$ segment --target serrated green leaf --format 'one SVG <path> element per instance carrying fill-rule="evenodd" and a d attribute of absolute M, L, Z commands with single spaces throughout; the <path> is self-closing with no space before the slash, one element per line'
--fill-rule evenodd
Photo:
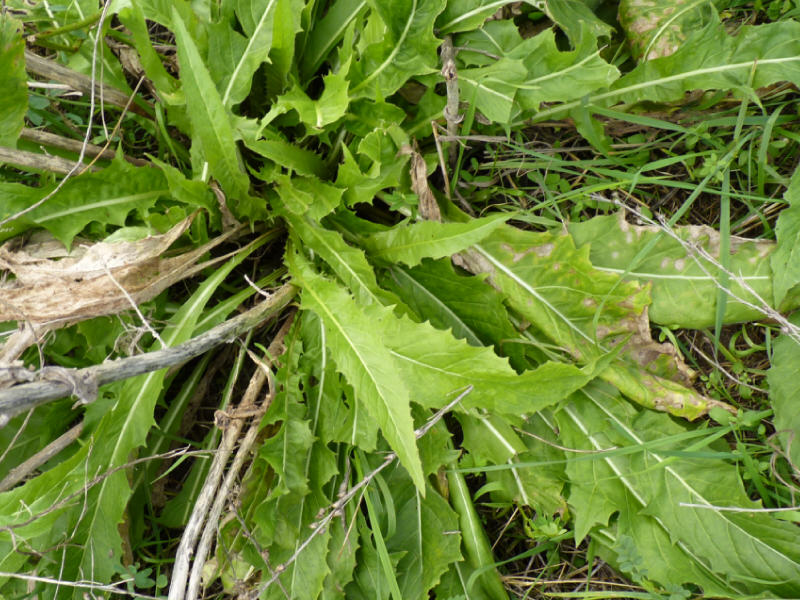
<path fill-rule="evenodd" d="M 437 51 L 440 41 L 434 36 L 433 29 L 434 21 L 444 7 L 445 0 L 398 0 L 391 2 L 370 1 L 374 19 L 377 14 L 380 22 L 367 29 L 375 32 L 374 36 L 365 40 L 366 46 L 359 60 L 353 64 L 351 75 L 351 92 L 354 97 L 385 98 L 397 91 L 410 77 L 434 72 L 438 65 Z"/>
<path fill-rule="evenodd" d="M 593 525 L 606 522 L 614 511 L 622 512 L 616 524 L 597 535 L 598 542 L 614 545 L 621 534 L 632 537 L 649 568 L 648 578 L 663 584 L 696 583 L 709 595 L 740 596 L 767 592 L 791 598 L 800 592 L 800 547 L 796 527 L 761 512 L 743 513 L 715 510 L 716 506 L 758 509 L 745 493 L 736 467 L 720 459 L 679 456 L 667 458 L 661 452 L 669 450 L 689 450 L 676 442 L 643 449 L 642 444 L 680 438 L 689 428 L 663 414 L 633 408 L 600 387 L 589 386 L 557 415 L 560 430 L 567 447 L 610 453 L 590 458 L 568 454 L 567 472 L 572 482 L 569 500 L 578 516 L 576 535 L 580 537 Z M 612 448 L 641 447 L 641 452 L 614 454 Z M 726 539 L 726 551 L 720 552 L 720 539 Z"/>
<path fill-rule="evenodd" d="M 753 90 L 783 81 L 800 83 L 800 23 L 790 20 L 740 28 L 735 35 L 729 35 L 723 25 L 711 26 L 685 43 L 672 55 L 643 63 L 614 83 L 609 91 L 589 96 L 588 103 L 606 106 L 623 102 L 627 104 L 648 100 L 659 102 L 668 102 L 682 99 L 686 92 L 694 89 Z M 544 119 L 579 106 L 581 101 L 573 101 L 540 112 L 536 119 Z"/>
<path fill-rule="evenodd" d="M 316 222 L 331 212 L 340 204 L 344 190 L 313 177 L 292 177 L 280 174 L 275 176 L 276 190 L 285 208 L 292 213 L 299 216 L 306 216 Z"/>
<path fill-rule="evenodd" d="M 344 289 L 316 273 L 291 247 L 287 252 L 287 262 L 293 276 L 303 291 L 302 300 L 303 307 L 314 311 L 321 319 L 326 329 L 327 343 L 337 360 L 337 365 L 356 391 L 359 400 L 379 423 L 384 436 L 418 487 L 424 490 L 424 480 L 410 413 L 408 391 L 398 372 L 395 360 L 373 331 L 392 316 L 390 309 L 383 309 L 376 304 L 358 305 Z"/>
<path fill-rule="evenodd" d="M 422 406 L 440 408 L 471 384 L 473 388 L 456 409 L 480 408 L 503 414 L 518 416 L 532 413 L 557 402 L 587 383 L 592 377 L 572 364 L 549 362 L 518 375 L 510 366 L 507 359 L 498 357 L 490 348 L 471 346 L 462 340 L 456 340 L 451 333 L 436 329 L 427 323 L 413 323 L 406 316 L 385 322 L 385 339 L 415 401 Z"/>
<path fill-rule="evenodd" d="M 516 86 L 516 95 L 508 91 L 507 96 L 513 96 L 515 106 L 522 110 L 538 111 L 542 102 L 563 102 L 582 97 L 591 92 L 608 86 L 619 77 L 619 71 L 600 57 L 595 38 L 590 35 L 583 35 L 573 51 L 561 51 L 556 42 L 554 30 L 549 29 L 527 39 L 523 39 L 514 23 L 510 19 L 487 22 L 480 30 L 458 35 L 455 42 L 460 48 L 459 59 L 470 65 L 475 65 L 502 72 L 505 61 L 514 61 L 517 71 L 512 80 L 509 75 L 503 80 Z M 473 79 L 472 69 L 460 69 L 459 78 Z M 500 55 L 503 60 L 495 61 L 486 55 Z M 485 94 L 478 93 L 476 102 L 484 98 Z M 519 69 L 520 64 L 525 69 L 524 76 Z M 465 97 L 470 98 L 471 91 L 465 91 Z M 477 107 L 486 114 L 479 102 Z"/>
<path fill-rule="evenodd" d="M 161 170 L 148 167 L 135 167 L 122 160 L 115 160 L 111 166 L 96 173 L 88 173 L 72 178 L 52 197 L 39 207 L 6 226 L 10 228 L 0 235 L 0 242 L 13 234 L 23 225 L 44 227 L 69 248 L 75 236 L 91 222 L 123 226 L 130 212 L 137 210 L 143 211 L 152 207 L 159 198 L 169 194 L 169 189 Z M 52 190 L 54 186 L 42 188 L 33 188 L 11 183 L 1 183 L 0 188 L 0 219 L 13 215 L 37 201 Z"/>
<path fill-rule="evenodd" d="M 218 76 L 217 86 L 222 104 L 227 107 L 240 103 L 249 93 L 254 73 L 264 61 L 268 61 L 268 55 L 272 47 L 274 16 L 277 0 L 243 0 L 235 3 L 235 13 L 244 35 L 233 30 L 233 23 L 223 22 L 213 25 L 209 29 L 209 69 Z"/>
<path fill-rule="evenodd" d="M 140 2 L 132 2 L 127 6 L 123 7 L 118 14 L 118 18 L 131 32 L 133 44 L 137 51 L 146 74 L 156 87 L 160 94 L 169 96 L 173 94 L 177 88 L 178 84 L 177 80 L 168 74 L 152 44 L 143 10 Z"/>
<path fill-rule="evenodd" d="M 24 55 L 25 44 L 22 36 L 21 23 L 10 16 L 9 12 L 3 11 L 0 15 L 0 87 L 3 91 L 0 101 L 0 146 L 15 148 L 17 139 L 24 126 L 24 120 L 28 105 L 27 82 Z"/>
<path fill-rule="evenodd" d="M 511 341 L 519 335 L 509 320 L 508 313 L 500 294 L 477 277 L 457 274 L 448 258 L 435 261 L 423 260 L 420 265 L 409 269 L 396 265 L 391 266 L 381 283 L 394 291 L 422 320 L 426 320 L 439 329 L 451 329 L 454 336 L 474 346 L 493 345 L 505 355 L 516 358 L 518 346 Z"/>
<path fill-rule="evenodd" d="M 280 139 L 259 139 L 255 140 L 244 138 L 244 143 L 247 148 L 280 166 L 295 171 L 300 175 L 322 177 L 325 173 L 325 167 L 322 158 L 312 151 Z"/>
<path fill-rule="evenodd" d="M 178 50 L 178 59 L 181 66 L 181 77 L 186 97 L 186 102 L 193 132 L 193 143 L 197 145 L 202 158 L 208 163 L 211 174 L 217 179 L 228 196 L 228 201 L 238 215 L 252 219 L 263 218 L 266 209 L 249 196 L 249 179 L 240 162 L 238 150 L 235 143 L 229 115 L 222 98 L 217 90 L 194 42 L 177 10 L 173 9 L 172 17 Z"/>
<path fill-rule="evenodd" d="M 305 217 L 286 215 L 287 220 L 291 226 L 292 233 L 306 246 L 318 254 L 331 268 L 347 287 L 351 290 L 358 301 L 363 304 L 395 304 L 396 300 L 391 294 L 378 287 L 375 275 L 362 250 L 347 244 L 339 233 L 327 229 Z"/>
<path fill-rule="evenodd" d="M 419 264 L 423 258 L 441 258 L 459 252 L 480 241 L 489 235 L 509 219 L 512 215 L 500 213 L 486 217 L 474 219 L 466 223 L 441 223 L 433 221 L 423 221 L 407 225 L 403 227 L 397 226 L 387 231 L 373 234 L 366 238 L 363 243 L 368 253 L 378 259 L 390 262 L 401 262 L 411 266 Z"/>
<path fill-rule="evenodd" d="M 598 270 L 622 275 L 627 280 L 651 284 L 652 303 L 648 313 L 651 321 L 675 328 L 711 328 L 715 322 L 719 268 L 701 258 L 696 261 L 679 241 L 663 233 L 658 227 L 632 225 L 626 222 L 623 213 L 568 224 L 568 229 L 577 247 L 589 246 L 591 262 Z M 772 270 L 769 264 L 775 248 L 774 242 L 732 237 L 729 270 L 742 280 L 765 301 L 771 302 L 773 297 Z M 739 300 L 758 306 L 761 302 L 733 278 L 727 284 L 731 293 L 725 306 L 724 323 L 730 323 L 759 319 L 763 313 Z M 683 226 L 671 229 L 684 242 L 698 245 L 720 262 L 720 233 L 709 226 Z M 648 249 L 632 270 L 628 270 L 638 255 Z"/>

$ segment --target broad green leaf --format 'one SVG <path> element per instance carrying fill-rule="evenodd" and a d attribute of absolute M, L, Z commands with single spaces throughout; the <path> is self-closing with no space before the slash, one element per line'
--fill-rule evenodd
<path fill-rule="evenodd" d="M 574 46 L 579 45 L 588 35 L 593 39 L 612 36 L 614 28 L 595 15 L 593 10 L 599 3 L 591 1 L 579 0 L 547 0 L 544 5 L 546 14 L 567 34 Z"/>
<path fill-rule="evenodd" d="M 249 93 L 254 74 L 261 64 L 267 60 L 272 45 L 275 7 L 279 0 L 243 0 L 235 3 L 235 13 L 244 36 L 233 29 L 234 24 L 224 21 L 209 28 L 209 69 L 218 76 L 217 86 L 222 104 L 227 107 L 240 103 Z"/>
<path fill-rule="evenodd" d="M 249 179 L 242 166 L 234 139 L 229 115 L 222 98 L 216 88 L 195 44 L 177 10 L 173 9 L 172 17 L 178 50 L 178 59 L 181 66 L 181 76 L 186 96 L 186 101 L 193 132 L 193 143 L 197 145 L 200 153 L 209 166 L 211 174 L 217 179 L 228 197 L 229 205 L 235 208 L 235 214 L 252 219 L 264 217 L 265 209 L 249 196 Z"/>
<path fill-rule="evenodd" d="M 373 18 L 379 17 L 369 30 L 375 34 L 364 41 L 366 46 L 359 60 L 353 64 L 351 74 L 351 94 L 355 97 L 385 98 L 398 90 L 409 78 L 434 72 L 439 64 L 437 52 L 440 40 L 435 37 L 433 31 L 434 21 L 444 7 L 444 0 L 399 0 L 387 2 L 373 0 L 368 3 L 372 6 Z"/>
<path fill-rule="evenodd" d="M 344 190 L 314 177 L 292 177 L 285 175 L 275 175 L 276 190 L 286 210 L 298 216 L 306 216 L 316 222 L 331 212 L 340 204 Z"/>
<path fill-rule="evenodd" d="M 364 245 L 368 253 L 375 258 L 389 262 L 401 262 L 411 266 L 419 264 L 423 258 L 442 258 L 463 250 L 487 237 L 513 215 L 498 213 L 491 216 L 474 219 L 466 223 L 441 223 L 433 221 L 423 221 L 395 227 L 387 231 L 373 234 L 364 240 Z"/>
<path fill-rule="evenodd" d="M 367 0 L 336 0 L 328 8 L 323 18 L 315 22 L 308 35 L 306 47 L 302 57 L 300 65 L 302 74 L 307 77 L 316 72 L 325 60 L 329 58 L 333 48 L 341 41 L 349 27 L 360 18 L 367 8 Z"/>
<path fill-rule="evenodd" d="M 653 226 L 640 226 L 628 224 L 623 213 L 568 224 L 568 230 L 578 248 L 588 246 L 591 263 L 600 271 L 622 275 L 626 280 L 651 284 L 652 303 L 649 308 L 649 320 L 675 328 L 705 328 L 714 326 L 720 268 L 698 256 L 692 258 L 689 244 L 699 246 L 720 263 L 720 233 L 709 226 L 689 226 L 673 227 L 673 231 L 687 246 Z M 771 303 L 773 298 L 773 273 L 770 263 L 774 259 L 775 243 L 768 241 L 731 237 L 730 271 L 735 275 L 728 283 L 729 295 L 725 308 L 724 323 L 730 323 L 758 319 L 764 314 L 751 305 L 760 306 L 761 301 L 736 281 L 740 279 L 764 301 Z M 634 258 L 643 252 L 647 253 L 634 266 Z"/>
<path fill-rule="evenodd" d="M 773 297 L 766 300 L 774 300 L 775 306 L 783 306 L 788 294 L 800 281 L 800 174 L 795 173 L 789 187 L 784 194 L 784 198 L 790 205 L 779 214 L 775 230 L 777 246 L 770 259 L 770 263 L 772 270 Z"/>
<path fill-rule="evenodd" d="M 576 536 L 580 539 L 592 526 L 606 524 L 613 512 L 621 511 L 617 521 L 595 538 L 602 543 L 617 547 L 620 536 L 630 536 L 644 559 L 649 579 L 663 584 L 692 583 L 702 586 L 706 594 L 738 597 L 764 593 L 791 598 L 800 593 L 800 543 L 795 525 L 780 521 L 762 512 L 734 512 L 714 509 L 720 507 L 759 509 L 759 504 L 750 500 L 744 490 L 737 468 L 723 459 L 691 457 L 692 451 L 705 447 L 712 441 L 703 439 L 688 447 L 677 440 L 691 429 L 665 415 L 635 408 L 598 386 L 589 386 L 558 414 L 558 423 L 566 446 L 605 454 L 588 455 L 568 454 L 567 472 L 572 483 L 569 501 L 578 517 Z M 686 454 L 667 457 L 667 452 L 682 451 Z M 725 552 L 720 552 L 719 540 L 725 539 Z M 630 448 L 637 451 L 622 453 L 615 449 Z M 727 445 L 723 444 L 721 456 L 727 457 Z"/>
<path fill-rule="evenodd" d="M 474 249 L 461 254 L 459 259 L 475 273 L 487 273 L 491 283 L 505 294 L 511 306 L 531 322 L 540 334 L 548 337 L 581 364 L 588 364 L 612 352 L 620 353 L 598 376 L 618 387 L 624 394 L 637 403 L 691 419 L 705 413 L 715 402 L 696 393 L 689 387 L 691 373 L 672 346 L 656 343 L 651 339 L 645 309 L 649 301 L 647 290 L 631 282 L 621 282 L 618 275 L 597 270 L 590 263 L 588 246 L 576 250 L 569 235 L 527 232 L 504 225 Z"/>
<path fill-rule="evenodd" d="M 477 29 L 483 24 L 488 17 L 494 14 L 505 5 L 509 4 L 509 0 L 448 0 L 444 9 L 437 19 L 435 28 L 443 34 L 449 34 Z"/>
<path fill-rule="evenodd" d="M 458 74 L 458 79 L 465 98 L 473 99 L 476 106 L 486 118 L 495 123 L 503 125 L 509 125 L 516 106 L 516 95 L 518 90 L 525 85 L 528 74 L 528 70 L 521 60 L 503 57 L 489 66 L 463 69 Z"/>
<path fill-rule="evenodd" d="M 144 211 L 152 207 L 159 198 L 169 196 L 169 186 L 160 170 L 148 167 L 135 167 L 122 160 L 115 160 L 111 166 L 96 173 L 88 173 L 72 178 L 52 197 L 39 207 L 3 227 L 8 227 L 0 236 L 0 242 L 24 228 L 39 226 L 48 230 L 67 247 L 71 245 L 73 238 L 91 222 L 122 226 L 131 212 L 135 210 Z M 34 188 L 12 183 L 0 183 L 0 219 L 10 216 L 28 207 L 53 190 L 54 186 Z"/>
<path fill-rule="evenodd" d="M 325 325 L 327 345 L 336 358 L 337 365 L 356 391 L 358 399 L 379 423 L 384 436 L 419 489 L 424 489 L 424 481 L 411 418 L 408 391 L 398 372 L 395 360 L 375 332 L 387 320 L 394 318 L 390 309 L 384 309 L 376 304 L 360 305 L 342 288 L 313 271 L 306 261 L 291 248 L 287 252 L 287 262 L 293 277 L 302 290 L 302 306 L 315 312 Z"/>
<path fill-rule="evenodd" d="M 281 139 L 259 139 L 255 140 L 245 138 L 243 141 L 247 148 L 280 166 L 295 171 L 301 175 L 323 177 L 325 173 L 325 167 L 322 158 L 312 151 Z"/>
<path fill-rule="evenodd" d="M 27 77 L 25 70 L 24 50 L 25 46 L 21 31 L 21 23 L 11 17 L 9 12 L 4 10 L 0 16 L 0 87 L 3 91 L 0 101 L 0 146 L 15 148 L 17 139 L 24 125 L 24 118 L 28 108 Z"/>
<path fill-rule="evenodd" d="M 441 495 L 428 485 L 427 493 L 423 498 L 405 473 L 395 468 L 387 477 L 387 486 L 391 491 L 397 523 L 395 535 L 388 538 L 386 542 L 388 553 L 402 556 L 396 568 L 400 590 L 403 598 L 426 598 L 430 589 L 438 583 L 440 576 L 450 568 L 451 564 L 461 559 L 460 545 L 462 540 L 458 532 L 458 517 Z"/>
<path fill-rule="evenodd" d="M 770 393 L 769 399 L 774 412 L 774 424 L 782 444 L 794 465 L 800 464 L 800 410 L 798 410 L 798 400 L 800 396 L 800 344 L 792 337 L 782 333 L 774 342 L 770 368 L 767 373 Z M 794 324 L 798 324 L 799 317 L 797 313 L 790 319 Z"/>
<path fill-rule="evenodd" d="M 718 22 L 719 19 L 713 3 L 702 0 L 695 0 L 684 5 L 668 0 L 620 0 L 618 16 L 619 23 L 626 35 L 631 53 L 637 61 L 648 60 L 672 54 L 696 31 L 701 29 L 710 22 Z"/>
<path fill-rule="evenodd" d="M 396 300 L 392 295 L 378 287 L 375 275 L 362 250 L 347 244 L 339 233 L 327 229 L 305 217 L 286 215 L 292 232 L 303 244 L 319 255 L 350 290 L 361 304 L 397 304 Z"/>

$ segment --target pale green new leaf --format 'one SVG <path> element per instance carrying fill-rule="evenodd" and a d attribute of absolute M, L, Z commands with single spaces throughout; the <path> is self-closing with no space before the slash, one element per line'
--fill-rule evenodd
<path fill-rule="evenodd" d="M 718 286 L 721 273 L 719 267 L 697 255 L 690 256 L 690 244 L 700 246 L 720 264 L 720 233 L 709 226 L 688 226 L 672 227 L 673 231 L 687 246 L 653 226 L 640 226 L 629 224 L 622 213 L 569 224 L 568 229 L 577 247 L 588 246 L 592 263 L 597 270 L 622 275 L 626 280 L 651 284 L 652 303 L 649 308 L 649 320 L 675 328 L 699 328 L 714 327 Z M 773 272 L 770 261 L 777 246 L 771 241 L 730 237 L 730 271 L 735 275 L 728 283 L 729 297 L 726 304 L 723 322 L 728 323 L 757 319 L 763 316 L 762 312 L 748 304 L 758 306 L 764 301 L 771 303 L 773 298 Z M 648 250 L 634 266 L 634 258 L 645 250 Z M 758 297 L 746 290 L 742 284 L 746 284 Z"/>
<path fill-rule="evenodd" d="M 346 76 L 347 66 L 343 66 L 338 73 L 330 73 L 323 77 L 324 88 L 318 99 L 312 100 L 297 83 L 288 91 L 279 97 L 271 110 L 278 112 L 287 112 L 291 110 L 296 110 L 302 122 L 310 127 L 312 131 L 321 130 L 326 126 L 336 122 L 346 114 L 349 102 L 349 82 Z"/>
<path fill-rule="evenodd" d="M 374 332 L 380 330 L 386 321 L 395 318 L 390 310 L 376 304 L 360 305 L 340 286 L 318 274 L 291 246 L 286 256 L 293 278 L 302 290 L 302 306 L 318 315 L 325 326 L 327 345 L 336 358 L 338 367 L 356 391 L 358 399 L 378 422 L 385 437 L 418 488 L 422 490 L 425 486 L 411 418 L 408 391 L 399 374 L 396 362 L 384 344 L 384 340 Z"/>
<path fill-rule="evenodd" d="M 714 507 L 760 508 L 744 491 L 737 469 L 723 458 L 695 458 L 688 455 L 707 444 L 705 440 L 693 447 L 682 446 L 678 440 L 690 429 L 665 415 L 634 408 L 600 387 L 590 386 L 556 416 L 566 446 L 597 452 L 608 451 L 592 457 L 570 454 L 567 471 L 572 483 L 569 500 L 579 518 L 575 535 L 579 537 L 595 524 L 605 524 L 613 512 L 620 510 L 620 518 L 605 533 L 614 543 L 623 535 L 630 536 L 645 559 L 649 578 L 662 584 L 696 583 L 709 595 L 737 596 L 767 592 L 780 597 L 795 597 L 800 591 L 800 546 L 796 526 L 760 512 L 736 512 L 719 510 Z M 632 453 L 616 453 L 613 448 L 632 447 L 642 449 Z M 666 457 L 666 451 L 687 450 L 686 456 Z M 725 548 L 722 552 L 718 541 L 725 539 Z M 597 540 L 607 544 L 602 534 Z"/>
<path fill-rule="evenodd" d="M 344 190 L 314 177 L 295 177 L 279 174 L 274 179 L 276 184 L 275 188 L 285 208 L 295 215 L 308 218 L 317 221 L 321 219 L 332 211 L 340 204 Z"/>
<path fill-rule="evenodd" d="M 28 106 L 27 79 L 24 56 L 25 43 L 22 37 L 21 23 L 11 17 L 9 12 L 4 11 L 0 15 L 0 89 L 3 93 L 0 97 L 0 146 L 15 147 L 19 135 L 24 125 L 24 119 Z"/>
<path fill-rule="evenodd" d="M 185 91 L 187 107 L 193 130 L 193 143 L 198 145 L 202 157 L 208 163 L 211 173 L 219 182 L 239 216 L 254 218 L 264 215 L 263 207 L 258 207 L 249 197 L 249 178 L 240 163 L 238 150 L 235 143 L 229 115 L 222 98 L 216 88 L 196 46 L 177 10 L 173 9 L 172 19 L 178 50 L 178 59 L 181 66 L 181 79 Z"/>
<path fill-rule="evenodd" d="M 396 226 L 384 232 L 375 233 L 366 238 L 363 244 L 368 253 L 374 258 L 389 262 L 401 262 L 411 266 L 417 265 L 425 258 L 441 258 L 461 251 L 482 240 L 511 218 L 510 214 L 497 213 L 487 217 L 474 219 L 465 223 L 442 223 L 434 221 L 422 221 L 401 226 Z"/>

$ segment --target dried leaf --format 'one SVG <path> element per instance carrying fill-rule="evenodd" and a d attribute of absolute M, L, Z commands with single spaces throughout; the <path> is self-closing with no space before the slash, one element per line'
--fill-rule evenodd
<path fill-rule="evenodd" d="M 13 273 L 16 278 L 0 285 L 3 301 L 0 305 L 0 321 L 23 320 L 34 325 L 52 322 L 74 322 L 98 316 L 117 313 L 131 308 L 130 298 L 138 304 L 150 300 L 172 284 L 193 274 L 203 265 L 194 266 L 195 261 L 211 248 L 219 244 L 226 236 L 221 236 L 194 250 L 171 258 L 161 258 L 162 254 L 186 231 L 194 216 L 190 216 L 162 235 L 150 236 L 134 242 L 99 243 L 88 246 L 79 246 L 58 261 L 52 258 L 54 252 L 51 244 L 36 243 L 32 248 L 24 247 L 15 250 L 11 241 L 0 248 L 0 267 Z M 120 288 L 124 289 L 131 298 L 126 297 Z"/>

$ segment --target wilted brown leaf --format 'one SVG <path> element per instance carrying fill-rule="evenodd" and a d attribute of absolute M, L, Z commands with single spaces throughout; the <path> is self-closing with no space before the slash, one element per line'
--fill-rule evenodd
<path fill-rule="evenodd" d="M 119 312 L 132 308 L 131 299 L 137 304 L 150 300 L 174 283 L 192 275 L 206 265 L 195 265 L 196 260 L 231 234 L 223 235 L 194 250 L 169 258 L 162 257 L 166 250 L 186 231 L 193 217 L 189 217 L 164 234 L 146 237 L 140 240 L 78 245 L 68 254 L 56 251 L 51 241 L 15 248 L 13 240 L 0 247 L 0 268 L 11 272 L 16 277 L 0 284 L 0 322 L 12 320 L 24 321 L 34 326 L 57 323 L 64 324 Z M 63 258 L 53 258 L 61 253 Z"/>

